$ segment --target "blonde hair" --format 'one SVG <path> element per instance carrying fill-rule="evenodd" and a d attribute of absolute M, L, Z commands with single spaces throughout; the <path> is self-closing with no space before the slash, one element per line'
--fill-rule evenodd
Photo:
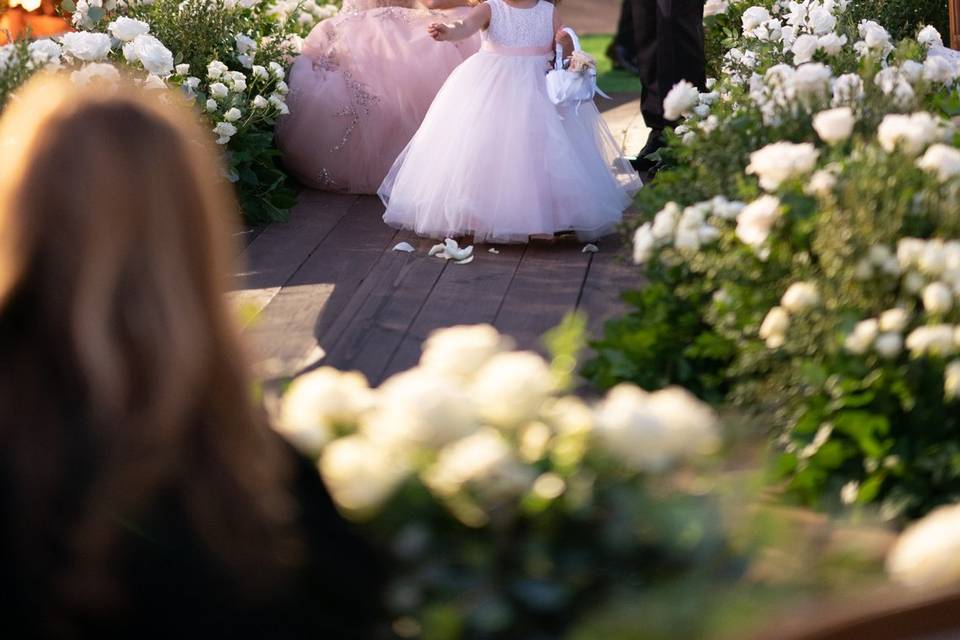
<path fill-rule="evenodd" d="M 38 540 L 57 539 L 67 550 L 69 565 L 53 575 L 48 588 L 73 606 L 109 607 L 122 592 L 110 568 L 121 541 L 117 519 L 134 519 L 166 495 L 175 494 L 199 536 L 252 591 L 287 572 L 299 557 L 294 512 L 286 490 L 286 458 L 254 408 L 251 385 L 232 315 L 224 297 L 236 248 L 232 239 L 238 209 L 228 184 L 220 176 L 220 162 L 208 129 L 177 95 L 125 86 L 78 88 L 62 77 L 41 77 L 21 90 L 0 121 L 0 293 L 0 449 L 7 460 L 23 518 L 3 525 L 14 528 L 28 563 Z M 73 494 L 80 502 L 77 518 L 64 531 L 54 505 Z"/>

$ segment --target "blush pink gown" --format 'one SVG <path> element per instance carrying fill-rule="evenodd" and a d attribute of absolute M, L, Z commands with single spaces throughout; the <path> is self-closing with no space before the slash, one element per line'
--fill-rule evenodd
<path fill-rule="evenodd" d="M 434 97 L 450 73 L 479 48 L 479 37 L 457 43 L 436 43 L 427 33 L 427 25 L 437 21 L 449 22 L 463 16 L 468 8 L 437 11 L 422 9 L 412 0 L 346 0 L 340 14 L 317 25 L 305 40 L 301 55 L 294 61 L 290 74 L 289 115 L 282 117 L 277 126 L 277 139 L 287 169 L 308 187 L 357 194 L 374 194 L 394 161 L 418 129 Z"/>

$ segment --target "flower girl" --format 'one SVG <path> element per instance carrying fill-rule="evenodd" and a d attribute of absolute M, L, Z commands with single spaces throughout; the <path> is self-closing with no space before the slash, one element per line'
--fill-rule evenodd
<path fill-rule="evenodd" d="M 393 165 L 378 192 L 386 206 L 385 223 L 437 238 L 472 235 L 475 242 L 526 242 L 531 237 L 573 231 L 584 241 L 611 233 L 640 183 L 591 101 L 576 108 L 557 108 L 547 95 L 546 74 L 561 24 L 553 3 L 543 0 L 488 0 L 474 7 L 464 20 L 451 24 L 431 24 L 430 33 L 438 41 L 461 40 L 483 29 L 481 50 L 454 70 L 438 94 L 417 133 Z"/>

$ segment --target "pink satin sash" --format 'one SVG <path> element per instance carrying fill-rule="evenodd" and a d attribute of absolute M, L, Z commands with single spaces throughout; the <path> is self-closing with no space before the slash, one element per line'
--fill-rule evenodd
<path fill-rule="evenodd" d="M 554 55 L 552 44 L 540 47 L 513 47 L 500 45 L 491 41 L 484 41 L 481 46 L 481 50 L 491 53 L 507 56 L 550 56 Z"/>

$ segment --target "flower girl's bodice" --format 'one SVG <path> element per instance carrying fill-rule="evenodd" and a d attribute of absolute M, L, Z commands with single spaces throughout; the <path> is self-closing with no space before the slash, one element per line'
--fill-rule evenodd
<path fill-rule="evenodd" d="M 553 29 L 554 5 L 546 0 L 539 0 L 535 6 L 528 8 L 520 8 L 511 6 L 502 0 L 487 0 L 492 12 L 489 27 L 483 32 L 482 40 L 504 47 L 552 47 L 554 34 Z"/>

